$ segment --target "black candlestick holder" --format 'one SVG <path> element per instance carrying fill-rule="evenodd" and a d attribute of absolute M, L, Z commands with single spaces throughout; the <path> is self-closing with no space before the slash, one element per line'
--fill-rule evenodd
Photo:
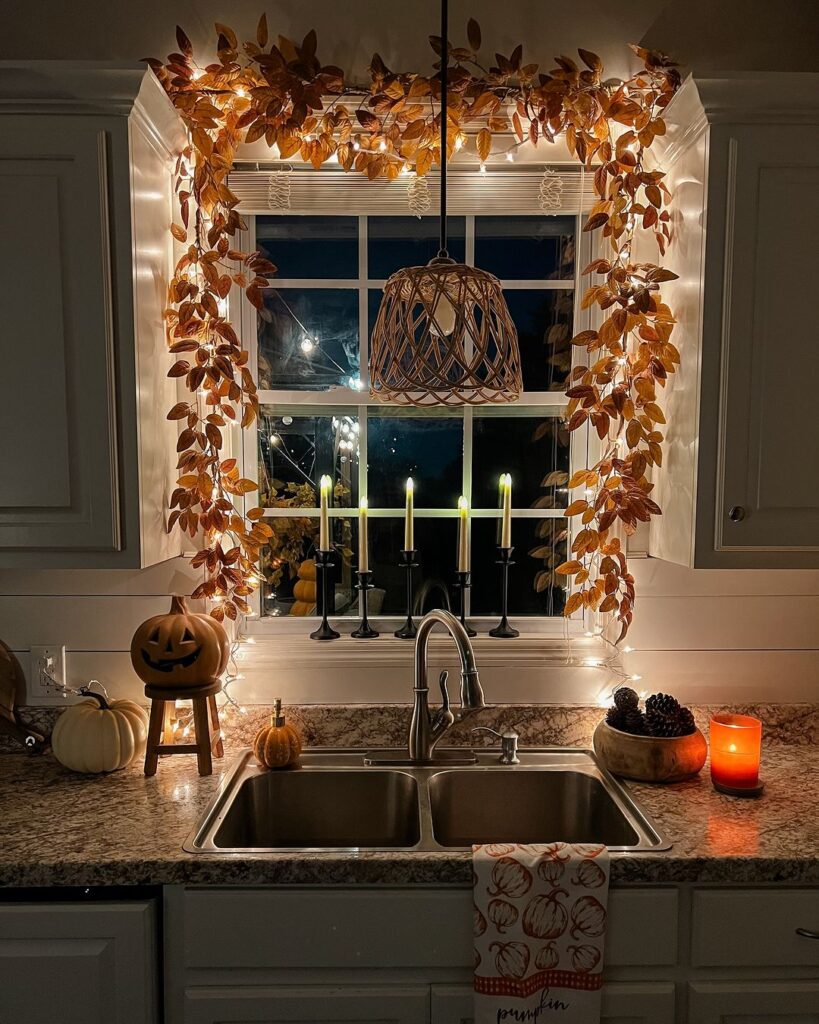
<path fill-rule="evenodd" d="M 508 578 L 510 566 L 514 564 L 511 558 L 513 547 L 504 547 L 498 546 L 499 557 L 496 564 L 501 565 L 502 579 L 502 614 L 500 623 L 497 627 L 489 631 L 489 636 L 503 638 L 514 638 L 520 636 L 519 631 L 510 626 L 507 618 L 508 602 Z"/>
<path fill-rule="evenodd" d="M 469 637 L 473 637 L 477 636 L 477 632 L 465 622 L 465 616 L 467 589 L 471 586 L 470 578 L 471 572 L 458 570 L 456 573 L 456 587 L 460 592 L 460 621 L 466 632 Z"/>
<path fill-rule="evenodd" d="M 332 560 L 333 552 L 317 550 L 315 554 L 315 560 L 317 575 L 317 589 L 321 596 L 322 621 L 318 629 L 310 633 L 310 638 L 322 641 L 332 640 L 337 638 L 341 635 L 328 624 L 328 610 L 330 603 L 330 577 L 333 567 Z"/>
<path fill-rule="evenodd" d="M 402 564 L 406 571 L 406 594 L 407 616 L 405 623 L 394 633 L 395 637 L 403 639 L 412 639 L 417 635 L 417 629 L 412 618 L 413 596 L 413 575 L 412 571 L 417 565 L 415 558 L 418 549 L 405 549 L 401 551 Z"/>
<path fill-rule="evenodd" d="M 354 638 L 374 638 L 379 636 L 379 633 L 370 626 L 368 619 L 368 591 L 374 587 L 371 581 L 372 575 L 372 571 L 361 571 L 357 573 L 359 581 L 357 588 L 360 593 L 360 598 L 361 622 L 358 628 L 350 634 Z"/>

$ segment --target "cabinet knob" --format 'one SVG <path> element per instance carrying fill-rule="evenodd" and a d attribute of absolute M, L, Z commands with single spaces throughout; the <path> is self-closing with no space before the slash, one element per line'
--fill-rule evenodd
<path fill-rule="evenodd" d="M 740 522 L 745 518 L 745 507 L 736 505 L 731 507 L 728 514 L 731 521 L 735 523 Z"/>

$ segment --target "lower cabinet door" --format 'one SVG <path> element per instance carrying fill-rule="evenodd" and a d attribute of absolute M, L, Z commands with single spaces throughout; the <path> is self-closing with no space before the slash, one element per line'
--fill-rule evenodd
<path fill-rule="evenodd" d="M 0 1024 L 154 1024 L 158 1019 L 153 905 L 149 902 L 111 904 L 0 904 Z"/>
<path fill-rule="evenodd" d="M 674 984 L 661 982 L 629 983 L 610 982 L 603 986 L 601 1024 L 674 1024 Z M 431 1024 L 473 1024 L 473 994 L 471 986 L 433 986 L 431 1002 L 432 1016 Z"/>
<path fill-rule="evenodd" d="M 819 981 L 802 981 L 793 980 L 778 982 L 756 982 L 746 981 L 724 982 L 696 982 L 689 985 L 689 1024 L 819 1024 Z"/>
<path fill-rule="evenodd" d="M 301 986 L 283 986 L 212 988 L 189 988 L 185 994 L 185 1024 L 342 1024 L 429 1024 L 429 990 L 427 986 L 365 986 L 305 985 Z"/>

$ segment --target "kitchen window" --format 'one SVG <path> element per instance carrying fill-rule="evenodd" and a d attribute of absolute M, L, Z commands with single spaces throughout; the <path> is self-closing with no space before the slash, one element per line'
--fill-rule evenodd
<path fill-rule="evenodd" d="M 313 614 L 314 595 L 309 564 L 318 533 L 317 482 L 324 473 L 333 479 L 334 613 L 343 628 L 357 616 L 358 499 L 368 497 L 370 561 L 375 589 L 370 595 L 370 618 L 399 622 L 405 614 L 405 574 L 398 561 L 403 546 L 405 482 L 412 475 L 415 490 L 416 614 L 434 607 L 460 608 L 455 582 L 458 495 L 466 495 L 471 510 L 469 615 L 490 622 L 499 612 L 499 575 L 494 553 L 499 525 L 498 478 L 504 472 L 512 473 L 514 560 L 510 578 L 510 614 L 530 631 L 561 632 L 567 580 L 552 571 L 568 556 L 567 483 L 573 465 L 586 465 L 586 431 L 569 435 L 562 422 L 566 384 L 574 353 L 569 339 L 583 326 L 576 296 L 584 258 L 579 216 L 452 216 L 449 223 L 450 255 L 494 273 L 501 281 L 519 336 L 525 393 L 515 406 L 412 409 L 385 405 L 369 398 L 367 372 L 369 340 L 387 277 L 403 266 L 425 264 L 438 250 L 436 217 L 299 215 L 290 213 L 250 217 L 248 246 L 262 250 L 279 268 L 265 293 L 263 313 L 245 309 L 243 331 L 257 375 L 261 408 L 257 433 L 246 432 L 245 469 L 259 481 L 259 503 L 275 533 L 262 559 L 255 629 L 308 630 L 298 617 Z"/>

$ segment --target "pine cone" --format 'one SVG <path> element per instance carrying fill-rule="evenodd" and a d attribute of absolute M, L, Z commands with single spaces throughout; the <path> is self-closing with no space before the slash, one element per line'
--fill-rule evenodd
<path fill-rule="evenodd" d="M 615 706 L 608 709 L 606 715 L 606 721 L 609 726 L 623 732 L 638 735 L 644 735 L 646 731 L 643 713 L 637 707 L 624 709 Z"/>
<path fill-rule="evenodd" d="M 647 699 L 645 704 L 646 714 L 654 714 L 668 718 L 674 718 L 680 713 L 680 704 L 673 696 L 662 693 L 658 693 L 651 696 Z"/>
<path fill-rule="evenodd" d="M 620 710 L 624 711 L 630 708 L 638 708 L 639 700 L 637 693 L 632 689 L 628 687 L 619 687 L 614 694 L 614 703 Z"/>
<path fill-rule="evenodd" d="M 642 711 L 638 707 L 634 707 L 626 710 L 623 714 L 624 725 L 623 728 L 626 732 L 636 735 L 646 735 L 646 726 L 645 717 Z"/>
<path fill-rule="evenodd" d="M 693 734 L 696 730 L 696 723 L 692 712 L 686 707 L 682 707 L 679 716 L 679 723 L 682 731 L 679 735 L 688 735 Z"/>
<path fill-rule="evenodd" d="M 666 738 L 677 737 L 683 734 L 681 725 L 678 717 L 667 717 L 662 714 L 647 712 L 645 717 L 648 734 L 660 738 Z"/>

